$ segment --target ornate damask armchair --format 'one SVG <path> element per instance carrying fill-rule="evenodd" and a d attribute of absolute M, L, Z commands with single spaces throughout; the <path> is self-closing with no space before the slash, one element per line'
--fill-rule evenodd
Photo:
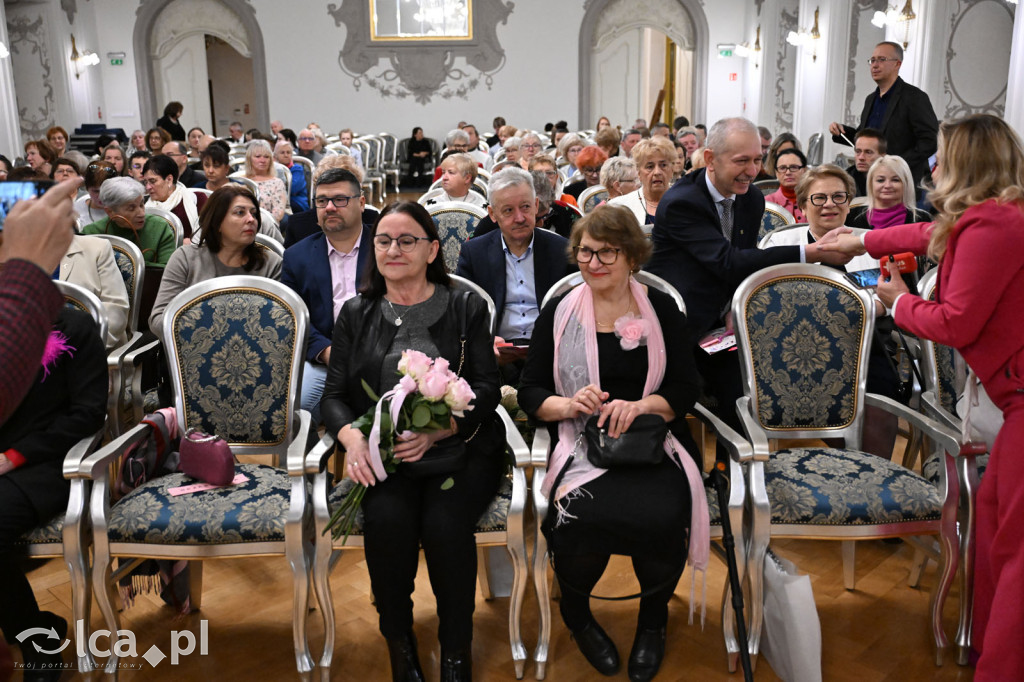
<path fill-rule="evenodd" d="M 602 185 L 594 185 L 583 190 L 578 199 L 578 205 L 583 214 L 589 213 L 603 201 L 607 201 L 609 196 L 608 190 Z"/>
<path fill-rule="evenodd" d="M 463 202 L 446 202 L 426 206 L 437 228 L 440 236 L 441 252 L 448 272 L 455 272 L 457 267 L 462 245 L 471 238 L 478 224 L 488 214 L 485 209 Z"/>
<path fill-rule="evenodd" d="M 231 275 L 193 285 L 171 300 L 163 321 L 179 433 L 194 429 L 224 437 L 236 455 L 269 455 L 273 464 L 251 463 L 236 464 L 236 484 L 204 491 L 176 495 L 172 489 L 198 482 L 178 472 L 146 481 L 112 505 L 110 467 L 130 446 L 149 436 L 151 426 L 140 424 L 82 462 L 78 474 L 94 482 L 90 506 L 95 548 L 93 587 L 109 630 L 119 629 L 113 586 L 143 559 L 189 560 L 191 567 L 191 607 L 200 607 L 203 559 L 275 555 L 286 557 L 291 567 L 294 583 L 293 644 L 298 672 L 307 675 L 313 668 L 305 632 L 309 585 L 309 563 L 312 546 L 303 459 L 310 418 L 298 402 L 308 317 L 305 305 L 297 295 L 279 282 L 259 277 Z M 108 673 L 117 670 L 116 651 L 107 662 Z M 113 573 L 113 558 L 125 559 Z M 275 465 L 284 458 L 285 469 Z"/>
<path fill-rule="evenodd" d="M 941 656 L 945 636 L 933 626 L 956 568 L 956 558 L 948 527 L 955 522 L 957 499 L 955 459 L 960 449 L 954 434 L 937 423 L 885 397 L 865 393 L 868 353 L 874 325 L 874 304 L 866 292 L 856 287 L 836 270 L 816 265 L 782 265 L 768 268 L 748 278 L 737 291 L 732 306 L 746 395 L 738 400 L 737 409 L 753 448 L 753 460 L 747 467 L 751 533 L 747 567 L 751 580 L 750 651 L 758 650 L 763 616 L 763 562 L 771 537 L 834 539 L 843 542 L 844 585 L 854 590 L 854 540 L 940 534 L 939 574 L 932 601 L 933 634 Z M 865 405 L 873 405 L 904 419 L 937 445 L 934 482 L 889 460 L 860 451 Z M 845 448 L 815 444 L 771 452 L 768 439 L 844 439 Z"/>
<path fill-rule="evenodd" d="M 773 231 L 796 223 L 795 217 L 786 209 L 778 205 L 771 202 L 766 202 L 764 212 L 762 216 L 762 223 L 758 235 L 758 242 Z"/>

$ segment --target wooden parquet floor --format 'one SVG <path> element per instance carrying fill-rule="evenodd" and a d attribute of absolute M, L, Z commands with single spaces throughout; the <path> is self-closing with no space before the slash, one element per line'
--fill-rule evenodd
<path fill-rule="evenodd" d="M 957 667 L 949 655 L 943 668 L 935 667 L 928 631 L 928 592 L 935 580 L 934 564 L 925 573 L 920 590 L 906 586 L 913 551 L 908 545 L 890 545 L 875 541 L 857 543 L 857 590 L 848 593 L 842 586 L 839 543 L 804 541 L 779 541 L 772 547 L 810 574 L 822 628 L 824 679 L 845 682 L 932 680 L 971 680 L 973 669 Z M 206 562 L 202 610 L 178 621 L 155 595 L 143 595 L 122 617 L 122 627 L 134 631 L 140 655 L 154 645 L 169 654 L 173 630 L 200 633 L 200 618 L 209 620 L 209 654 L 184 656 L 173 666 L 168 658 L 155 667 L 120 672 L 123 681 L 234 680 L 296 680 L 292 655 L 290 569 L 281 557 Z M 378 633 L 362 550 L 349 550 L 338 563 L 331 580 L 338 626 L 331 680 L 368 682 L 390 679 L 385 643 Z M 669 647 L 658 680 L 743 680 L 739 673 L 728 675 L 720 632 L 720 596 L 727 575 L 723 564 L 713 558 L 709 572 L 706 628 L 687 625 L 689 574 L 685 575 L 670 606 Z M 474 644 L 475 680 L 514 680 L 507 634 L 508 599 L 477 600 Z M 601 678 L 582 657 L 557 615 L 557 604 L 552 604 L 555 617 L 546 678 L 554 682 L 576 682 Z M 416 631 L 428 681 L 438 679 L 437 619 L 425 567 L 422 561 L 414 595 Z M 70 586 L 62 562 L 50 561 L 33 571 L 30 577 L 42 607 L 70 619 Z M 637 603 L 595 603 L 594 612 L 626 658 L 631 647 Z M 636 587 L 628 560 L 615 557 L 599 587 L 602 593 L 624 594 Z M 537 640 L 537 607 L 529 588 L 524 608 L 523 629 L 528 648 Z M 319 612 L 313 611 L 308 622 L 315 657 L 323 643 Z M 754 679 L 761 681 L 778 680 L 765 659 L 759 659 Z M 946 627 L 951 634 L 955 626 L 955 597 L 947 604 Z M 103 679 L 97 672 L 87 678 L 67 672 L 62 679 Z M 535 668 L 528 660 L 525 679 L 533 679 Z M 93 625 L 99 628 L 102 618 L 94 607 Z M 627 679 L 624 668 L 617 679 Z"/>

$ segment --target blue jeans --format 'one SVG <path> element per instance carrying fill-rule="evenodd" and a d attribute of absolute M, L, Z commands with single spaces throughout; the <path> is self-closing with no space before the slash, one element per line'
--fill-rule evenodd
<path fill-rule="evenodd" d="M 315 428 L 321 423 L 320 402 L 324 390 L 327 374 L 327 365 L 305 361 L 304 366 L 300 403 L 301 408 L 311 413 L 311 427 Z"/>

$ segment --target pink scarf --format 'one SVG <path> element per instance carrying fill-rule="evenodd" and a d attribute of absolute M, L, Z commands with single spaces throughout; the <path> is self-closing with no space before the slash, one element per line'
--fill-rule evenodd
<path fill-rule="evenodd" d="M 600 385 L 596 328 L 592 291 L 584 284 L 577 287 L 565 297 L 556 309 L 554 324 L 554 374 L 556 393 L 569 397 L 588 384 Z M 547 476 L 541 491 L 549 496 L 554 479 L 571 457 L 572 461 L 554 497 L 560 519 L 572 518 L 571 514 L 557 501 L 608 471 L 592 465 L 586 456 L 587 443 L 581 436 L 589 414 L 580 417 L 561 421 L 558 427 L 558 441 L 549 459 Z M 682 468 L 688 480 L 691 498 L 691 529 L 688 560 L 696 572 L 706 573 L 710 545 L 709 512 L 701 475 L 695 463 L 675 437 L 669 431 L 664 444 L 665 452 Z M 648 371 L 643 392 L 644 398 L 659 387 L 665 375 L 666 364 L 664 339 L 659 321 L 642 286 L 635 279 L 630 278 L 630 291 L 637 304 L 642 319 L 649 324 L 650 333 L 647 338 Z M 691 584 L 691 622 L 695 603 Z M 702 626 L 705 619 L 702 606 Z"/>
<path fill-rule="evenodd" d="M 901 204 L 886 209 L 876 208 L 868 210 L 867 215 L 868 221 L 873 229 L 881 229 L 903 224 L 907 222 L 906 217 L 907 208 Z"/>

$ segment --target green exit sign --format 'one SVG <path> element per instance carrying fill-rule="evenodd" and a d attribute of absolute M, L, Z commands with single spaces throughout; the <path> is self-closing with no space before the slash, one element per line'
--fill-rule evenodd
<path fill-rule="evenodd" d="M 110 61 L 111 65 L 116 66 L 123 65 L 124 62 L 123 59 L 118 58 L 116 59 L 111 59 Z"/>
<path fill-rule="evenodd" d="M 720 49 L 719 52 L 719 56 L 722 57 L 729 57 L 733 56 L 733 51 L 730 49 Z"/>

